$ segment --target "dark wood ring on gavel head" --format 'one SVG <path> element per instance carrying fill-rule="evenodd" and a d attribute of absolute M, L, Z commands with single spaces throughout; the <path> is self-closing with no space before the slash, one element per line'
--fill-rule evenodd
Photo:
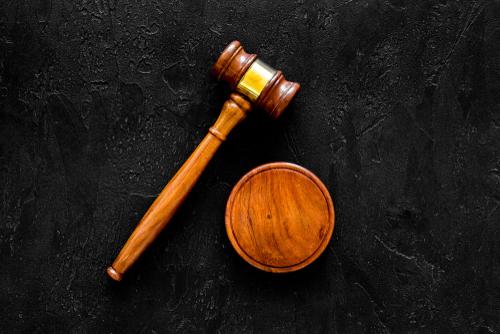
<path fill-rule="evenodd" d="M 250 54 L 245 51 L 239 41 L 233 41 L 225 48 L 212 68 L 212 72 L 217 79 L 227 82 L 232 88 L 247 97 L 257 107 L 265 111 L 273 118 L 278 118 L 286 108 L 300 89 L 300 84 L 286 80 L 282 72 L 274 69 L 264 63 L 254 54 Z"/>

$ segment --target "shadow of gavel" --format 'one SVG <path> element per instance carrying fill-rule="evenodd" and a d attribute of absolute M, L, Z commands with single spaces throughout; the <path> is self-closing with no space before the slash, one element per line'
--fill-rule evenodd
<path fill-rule="evenodd" d="M 278 118 L 301 88 L 298 83 L 287 81 L 281 71 L 277 71 L 258 59 L 256 55 L 245 52 L 239 41 L 233 41 L 224 50 L 212 68 L 212 72 L 218 79 L 228 83 L 234 92 L 224 104 L 221 113 L 213 126 L 209 129 L 208 133 L 188 159 L 169 182 L 152 204 L 117 256 L 111 267 L 106 268 L 108 275 L 116 281 L 120 281 L 124 273 L 128 270 L 168 223 L 176 211 L 185 199 L 193 187 L 221 144 L 226 138 L 232 129 L 243 120 L 251 109 L 252 105 L 268 113 L 271 118 Z"/>

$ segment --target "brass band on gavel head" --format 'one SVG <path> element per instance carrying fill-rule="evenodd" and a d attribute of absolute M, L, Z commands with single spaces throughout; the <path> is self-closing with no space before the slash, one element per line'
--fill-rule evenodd
<path fill-rule="evenodd" d="M 240 80 L 236 87 L 236 90 L 249 98 L 252 102 L 256 101 L 264 89 L 267 84 L 273 77 L 273 76 L 278 72 L 260 60 L 256 59 L 251 65 L 243 76 Z"/>
<path fill-rule="evenodd" d="M 232 88 L 246 97 L 257 107 L 266 111 L 273 118 L 277 118 L 285 109 L 299 90 L 300 86 L 298 83 L 287 81 L 281 71 L 276 70 L 258 59 L 256 55 L 245 52 L 239 41 L 232 41 L 225 49 L 219 57 L 212 69 L 213 74 L 220 80 L 227 82 Z"/>

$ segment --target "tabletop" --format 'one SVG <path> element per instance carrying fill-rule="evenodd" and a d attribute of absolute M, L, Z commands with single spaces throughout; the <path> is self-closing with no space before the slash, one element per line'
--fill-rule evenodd
<path fill-rule="evenodd" d="M 0 328 L 9 333 L 500 333 L 500 98 L 500 3 L 496 1 L 445 1 L 365 0 L 303 1 L 136 0 L 64 1 L 59 0 L 13 1 L 0 1 Z M 335 228 L 331 242 L 320 258 L 308 267 L 294 273 L 278 275 L 259 271 L 242 260 L 232 248 L 224 227 L 224 210 L 232 187 L 252 168 L 275 161 L 294 162 L 312 171 L 325 184 L 335 203 Z M 256 110 L 229 136 L 173 220 L 119 284 L 110 280 L 104 273 L 150 204 L 207 132 L 231 91 L 210 76 L 210 68 L 223 48 L 234 39 L 303 88 L 290 107 L 275 122 Z"/>

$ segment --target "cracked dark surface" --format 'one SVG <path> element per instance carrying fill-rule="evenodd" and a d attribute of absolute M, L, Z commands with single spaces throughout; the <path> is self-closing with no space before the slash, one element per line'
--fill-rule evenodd
<path fill-rule="evenodd" d="M 5 0 L 0 3 L 0 324 L 3 333 L 364 333 L 500 333 L 500 3 L 496 1 L 260 1 L 109 1 Z M 334 199 L 337 217 L 333 241 L 325 254 L 309 268 L 294 274 L 274 275 L 258 272 L 239 259 L 227 240 L 223 224 L 225 204 L 233 184 L 252 167 L 272 161 L 295 161 L 316 173 L 327 185 Z M 240 39 L 247 50 L 256 53 L 304 87 L 291 108 L 275 124 L 257 112 L 238 128 L 222 147 L 171 224 L 120 285 L 109 281 L 104 272 L 152 200 L 191 152 L 216 117 L 229 91 L 209 77 L 209 68 L 222 48 L 233 39 Z"/>

